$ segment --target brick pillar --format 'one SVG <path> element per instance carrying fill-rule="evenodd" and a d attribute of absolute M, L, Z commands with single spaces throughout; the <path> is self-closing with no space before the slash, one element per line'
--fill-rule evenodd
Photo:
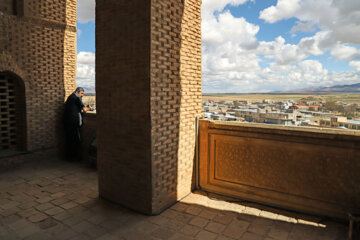
<path fill-rule="evenodd" d="M 190 192 L 191 188 L 195 150 L 195 116 L 201 112 L 201 37 L 200 0 L 162 0 L 142 1 L 138 0 L 124 1 L 105 0 L 97 4 L 96 17 L 96 58 L 97 120 L 97 133 L 99 172 L 99 190 L 102 197 L 148 214 L 157 214 Z"/>

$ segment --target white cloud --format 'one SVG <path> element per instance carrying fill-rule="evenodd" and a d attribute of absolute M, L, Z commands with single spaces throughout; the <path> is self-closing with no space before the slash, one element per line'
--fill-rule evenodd
<path fill-rule="evenodd" d="M 77 20 L 81 23 L 86 23 L 90 21 L 95 21 L 95 0 L 77 0 Z"/>
<path fill-rule="evenodd" d="M 318 32 L 315 36 L 311 37 L 306 37 L 301 39 L 299 43 L 299 48 L 305 53 L 315 55 L 321 55 L 325 52 L 321 49 L 321 45 L 322 46 L 326 49 L 327 47 L 322 44 L 322 45 L 320 43 L 324 43 L 324 41 L 323 40 L 327 38 L 327 32 L 321 31 L 323 32 Z"/>
<path fill-rule="evenodd" d="M 290 90 L 303 89 L 322 86 L 330 86 L 342 84 L 350 84 L 359 83 L 360 71 L 342 72 L 337 72 L 331 73 L 326 70 L 319 61 L 313 60 L 305 60 L 293 65 L 279 65 L 275 63 L 270 64 L 270 66 L 258 71 L 243 72 L 236 75 L 235 74 L 233 79 L 228 78 L 224 80 L 217 80 L 215 77 L 210 79 L 207 83 L 204 83 L 204 92 L 264 92 L 282 90 Z M 360 63 L 354 63 L 354 65 L 360 67 Z"/>
<path fill-rule="evenodd" d="M 293 28 L 289 31 L 293 33 L 300 31 L 303 32 L 311 32 L 315 31 L 314 24 L 313 22 L 305 22 L 297 21 L 296 25 L 292 27 Z"/>
<path fill-rule="evenodd" d="M 296 12 L 300 9 L 300 3 L 299 5 L 300 0 L 278 0 L 277 4 L 276 6 L 272 6 L 260 12 L 260 14 L 259 18 L 264 20 L 270 23 L 273 23 L 283 19 L 285 19 L 293 17 Z"/>
<path fill-rule="evenodd" d="M 77 73 L 76 77 L 77 85 L 85 88 L 86 91 L 90 91 L 91 92 L 95 91 L 95 53 L 89 52 L 80 52 L 77 56 Z"/>
<path fill-rule="evenodd" d="M 350 66 L 354 68 L 359 72 L 360 72 L 360 61 L 351 61 L 349 64 Z"/>
<path fill-rule="evenodd" d="M 256 53 L 264 55 L 265 58 L 270 59 L 275 59 L 275 62 L 279 65 L 286 65 L 297 62 L 307 57 L 308 56 L 307 52 L 302 49 L 297 45 L 291 44 L 287 44 L 285 43 L 285 39 L 280 36 L 275 39 L 275 41 L 267 42 L 264 41 L 260 42 L 259 46 L 256 50 Z"/>
<path fill-rule="evenodd" d="M 328 38 L 324 40 L 328 46 L 332 46 L 339 42 L 342 43 L 347 43 L 360 44 L 360 24 L 360 0 L 280 0 L 278 1 L 276 6 L 272 6 L 260 12 L 260 18 L 267 22 L 272 23 L 285 19 L 294 17 L 305 23 L 311 22 L 311 24 L 315 24 L 324 31 L 328 31 Z"/>
<path fill-rule="evenodd" d="M 80 52 L 77 57 L 78 57 L 77 60 L 78 64 L 90 64 L 94 65 L 95 63 L 95 53 L 89 52 Z"/>
<path fill-rule="evenodd" d="M 260 18 L 269 23 L 273 23 L 285 19 L 294 18 L 298 20 L 289 33 L 306 32 L 313 32 L 317 29 L 321 29 L 312 36 L 302 38 L 298 44 L 288 44 L 282 35 L 271 41 L 258 41 L 256 35 L 260 30 L 260 26 L 250 23 L 244 18 L 236 18 L 228 11 L 224 11 L 227 4 L 236 5 L 244 4 L 246 0 L 233 1 L 229 0 L 216 1 L 212 0 L 203 0 L 202 12 L 203 68 L 203 92 L 262 92 L 280 90 L 290 90 L 323 86 L 330 86 L 340 84 L 350 84 L 359 82 L 360 76 L 360 51 L 357 45 L 360 41 L 360 0 L 278 0 L 277 4 L 260 12 Z M 320 61 L 307 59 L 308 57 L 324 55 L 327 51 L 341 61 L 348 61 L 353 70 L 345 72 L 329 72 Z"/>
<path fill-rule="evenodd" d="M 203 35 L 202 42 L 206 44 L 224 44 L 228 43 L 238 45 L 234 47 L 248 49 L 252 49 L 257 47 L 258 42 L 255 36 L 259 30 L 259 27 L 248 22 L 243 18 L 237 18 L 233 17 L 229 11 L 220 14 L 217 19 L 213 17 L 202 22 L 202 29 Z"/>
<path fill-rule="evenodd" d="M 249 23 L 243 18 L 235 18 L 227 11 L 220 14 L 217 19 L 214 17 L 208 19 L 202 22 L 203 42 L 203 62 L 205 65 L 205 73 L 224 71 L 239 71 L 244 70 L 255 69 L 259 68 L 257 63 L 258 59 L 255 53 L 252 53 L 248 50 L 256 49 L 259 44 L 255 36 L 259 29 L 259 27 Z"/>
<path fill-rule="evenodd" d="M 205 14 L 213 14 L 213 12 L 218 11 L 222 11 L 227 5 L 238 6 L 247 2 L 249 0 L 204 0 L 202 3 L 202 13 Z"/>
<path fill-rule="evenodd" d="M 305 54 L 301 53 L 296 45 L 292 45 L 288 44 L 283 46 L 280 52 L 276 57 L 276 63 L 280 65 L 287 65 L 294 62 L 300 61 L 300 60 L 305 58 L 306 56 Z"/>
<path fill-rule="evenodd" d="M 78 28 L 77 31 L 77 37 L 79 38 L 82 34 L 82 30 Z"/>
<path fill-rule="evenodd" d="M 323 74 L 323 75 L 327 74 L 327 70 L 323 69 L 323 67 L 321 63 L 319 61 L 315 60 L 307 60 L 300 62 L 298 65 L 300 70 L 301 70 L 303 74 L 312 74 L 310 75 L 317 74 Z"/>
<path fill-rule="evenodd" d="M 349 46 L 342 44 L 337 44 L 336 47 L 331 50 L 331 54 L 339 59 L 339 60 L 346 61 L 360 60 L 360 50 L 354 47 Z"/>
<path fill-rule="evenodd" d="M 202 25 L 202 41 L 203 45 L 202 52 L 203 74 L 203 79 L 204 85 L 222 89 L 227 86 L 240 85 L 247 82 L 238 81 L 245 78 L 249 75 L 253 75 L 252 71 L 260 70 L 259 62 L 260 60 L 255 51 L 259 44 L 255 36 L 259 32 L 259 27 L 246 21 L 244 18 L 236 18 L 228 11 L 219 13 L 216 17 L 212 14 L 208 14 L 203 18 Z M 210 9 L 221 9 L 226 6 L 223 4 L 218 6 L 212 5 Z M 225 81 L 229 83 L 224 85 Z"/>

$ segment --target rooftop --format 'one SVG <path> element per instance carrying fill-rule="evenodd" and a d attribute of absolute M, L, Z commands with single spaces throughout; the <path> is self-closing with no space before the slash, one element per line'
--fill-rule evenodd
<path fill-rule="evenodd" d="M 360 124 L 360 120 L 349 120 L 349 119 L 345 122 L 349 123 L 354 124 Z"/>

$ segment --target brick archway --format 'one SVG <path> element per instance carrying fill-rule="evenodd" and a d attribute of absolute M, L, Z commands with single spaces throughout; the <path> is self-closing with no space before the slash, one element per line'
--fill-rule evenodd
<path fill-rule="evenodd" d="M 5 51 L 4 51 L 0 53 L 0 72 L 10 72 L 20 78 L 21 78 L 24 85 L 25 89 L 31 88 L 31 82 L 27 81 L 28 78 L 26 72 L 22 70 L 20 66 L 16 63 L 14 59 L 11 55 L 11 54 Z"/>

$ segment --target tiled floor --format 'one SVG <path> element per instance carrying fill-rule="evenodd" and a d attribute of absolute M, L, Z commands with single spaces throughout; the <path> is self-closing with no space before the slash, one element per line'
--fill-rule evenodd
<path fill-rule="evenodd" d="M 346 239 L 347 231 L 346 225 L 324 220 L 317 218 L 244 203 L 232 203 L 207 197 L 201 194 L 192 194 L 158 216 L 147 216 L 136 213 L 98 198 L 97 185 L 97 175 L 95 170 L 87 168 L 81 164 L 54 161 L 28 164 L 19 169 L 8 171 L 0 174 L 0 239 L 8 240 L 15 239 L 32 239 L 36 240 L 47 239 L 122 239 L 132 240 L 161 239 L 177 240 L 198 239 L 210 240 L 215 239 L 221 240 L 240 239 L 246 240 L 269 239 L 297 239 L 301 240 L 316 239 Z"/>

